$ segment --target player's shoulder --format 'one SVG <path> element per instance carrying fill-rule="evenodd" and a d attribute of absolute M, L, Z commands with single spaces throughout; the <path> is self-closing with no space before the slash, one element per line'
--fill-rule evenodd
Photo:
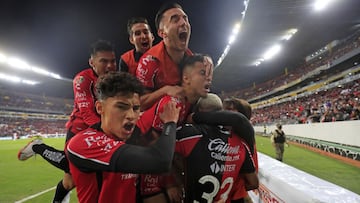
<path fill-rule="evenodd" d="M 150 53 L 146 53 L 141 56 L 143 57 L 141 57 L 139 62 L 144 65 L 146 65 L 150 63 L 153 63 L 159 61 L 159 59 L 155 56 Z"/>
<path fill-rule="evenodd" d="M 178 127 L 177 132 L 177 139 L 181 139 L 189 137 L 196 135 L 202 135 L 201 125 L 187 124 L 181 125 L 183 126 Z"/>
<path fill-rule="evenodd" d="M 92 68 L 88 68 L 86 69 L 85 69 L 79 72 L 75 75 L 74 80 L 76 83 L 80 83 L 86 80 L 91 80 L 91 78 L 96 77 L 96 76 Z"/>

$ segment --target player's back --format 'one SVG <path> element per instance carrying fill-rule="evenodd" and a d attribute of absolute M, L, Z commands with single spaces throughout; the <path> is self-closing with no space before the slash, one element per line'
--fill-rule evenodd
<path fill-rule="evenodd" d="M 192 202 L 195 200 L 199 202 L 205 202 L 217 200 L 221 198 L 226 200 L 230 194 L 234 182 L 237 178 L 245 158 L 245 148 L 243 145 L 241 140 L 236 136 L 231 137 L 229 131 L 219 126 L 214 126 L 198 125 L 194 126 L 190 125 L 185 125 L 179 132 L 177 137 L 178 139 L 177 148 L 178 152 L 184 155 L 186 160 L 185 169 L 185 202 Z"/>

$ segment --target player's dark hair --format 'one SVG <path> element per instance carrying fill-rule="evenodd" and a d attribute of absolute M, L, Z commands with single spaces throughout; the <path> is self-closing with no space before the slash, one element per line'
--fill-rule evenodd
<path fill-rule="evenodd" d="M 168 10 L 174 8 L 178 8 L 182 10 L 184 9 L 177 3 L 172 2 L 168 2 L 166 3 L 165 3 L 161 6 L 156 15 L 155 20 L 155 24 L 157 31 L 159 28 L 160 22 L 163 17 L 163 14 Z"/>
<path fill-rule="evenodd" d="M 230 98 L 228 98 L 224 99 L 223 104 L 223 105 L 225 109 L 228 107 L 233 106 L 236 110 L 236 111 L 241 113 L 244 114 L 250 121 L 250 119 L 252 115 L 252 111 L 251 106 L 247 101 L 243 99 L 240 99 L 232 97 Z"/>
<path fill-rule="evenodd" d="M 142 17 L 133 17 L 129 19 L 127 23 L 127 30 L 129 35 L 133 34 L 132 33 L 132 30 L 131 30 L 134 24 L 141 23 L 143 23 L 149 25 L 149 24 L 146 18 Z M 149 27 L 150 29 L 150 26 Z"/>
<path fill-rule="evenodd" d="M 111 42 L 104 40 L 99 40 L 91 44 L 90 50 L 90 54 L 91 56 L 95 56 L 97 52 L 106 51 L 115 52 L 115 50 L 114 46 Z"/>
<path fill-rule="evenodd" d="M 96 84 L 96 88 L 97 98 L 98 100 L 102 100 L 106 99 L 110 97 L 118 96 L 122 96 L 134 93 L 139 93 L 137 94 L 142 95 L 144 91 L 144 88 L 139 80 L 135 77 L 128 73 L 124 72 L 110 72 L 108 73 L 103 75 L 99 77 Z"/>
<path fill-rule="evenodd" d="M 196 53 L 194 54 L 189 56 L 185 56 L 181 61 L 179 65 L 180 72 L 181 78 L 182 78 L 186 68 L 191 67 L 197 62 L 204 62 L 206 56 L 207 57 L 211 58 L 210 56 L 206 54 Z"/>

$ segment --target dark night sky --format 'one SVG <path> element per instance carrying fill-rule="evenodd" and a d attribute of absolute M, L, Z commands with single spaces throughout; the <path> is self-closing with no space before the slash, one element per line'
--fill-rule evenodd
<path fill-rule="evenodd" d="M 118 56 L 132 47 L 128 41 L 126 29 L 126 20 L 133 16 L 145 16 L 155 30 L 154 19 L 157 10 L 164 1 L 159 0 L 147 1 L 134 0 L 130 1 L 68 1 L 36 1 L 10 1 L 2 3 L 0 11 L 0 49 L 7 53 L 17 54 L 32 64 L 37 64 L 70 79 L 79 71 L 87 67 L 88 51 L 89 44 L 98 39 L 107 39 L 115 44 Z M 196 52 L 205 52 L 211 54 L 215 59 L 220 56 L 227 43 L 227 33 L 230 33 L 233 22 L 240 17 L 239 13 L 229 14 L 225 11 L 230 10 L 236 1 L 226 1 L 222 2 L 214 0 L 209 1 L 177 1 L 182 5 L 189 16 L 192 27 L 192 35 L 189 47 Z M 156 42 L 160 40 L 155 32 Z M 238 7 L 243 7 L 239 0 Z"/>

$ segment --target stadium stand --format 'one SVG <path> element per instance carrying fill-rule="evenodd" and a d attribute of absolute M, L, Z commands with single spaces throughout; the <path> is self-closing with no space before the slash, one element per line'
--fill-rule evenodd
<path fill-rule="evenodd" d="M 264 125 L 271 132 L 277 122 L 284 125 L 289 133 L 287 136 L 294 144 L 298 144 L 349 159 L 354 165 L 359 166 L 360 154 L 358 142 L 351 142 L 356 135 L 353 129 L 340 137 L 336 137 L 336 133 L 341 129 L 346 131 L 348 125 L 343 125 L 337 122 L 337 129 L 330 132 L 321 131 L 325 134 L 312 134 L 310 129 L 317 130 L 326 129 L 330 129 L 329 122 L 344 121 L 354 121 L 360 119 L 360 30 L 341 40 L 336 40 L 329 43 L 320 53 L 309 55 L 305 60 L 304 64 L 270 80 L 244 89 L 226 93 L 222 95 L 223 98 L 230 97 L 244 98 L 252 105 L 253 111 L 253 115 L 251 120 L 257 132 L 263 133 Z M 359 124 L 348 122 L 349 126 Z M 308 124 L 302 126 L 297 124 Z M 318 125 L 322 123 L 324 126 Z"/>
<path fill-rule="evenodd" d="M 16 92 L 12 92 L 2 89 L 0 92 L 0 137 L 13 137 L 15 134 L 17 137 L 39 135 L 48 136 L 58 136 L 66 134 L 65 124 L 72 109 L 72 100 L 68 99 L 49 97 L 25 93 Z"/>
<path fill-rule="evenodd" d="M 360 68 L 359 64 L 360 58 L 360 31 L 358 31 L 342 40 L 337 40 L 330 43 L 322 50 L 327 50 L 313 57 L 308 57 L 303 65 L 275 78 L 255 86 L 232 92 L 226 93 L 221 97 L 227 97 L 232 96 L 247 99 L 251 104 L 254 110 L 254 115 L 252 121 L 254 125 L 271 125 L 279 122 L 285 124 L 323 122 L 327 122 L 349 120 L 358 120 L 360 107 L 359 100 Z"/>
<path fill-rule="evenodd" d="M 347 37 L 342 40 L 336 40 L 336 43 L 329 43 L 326 47 L 326 51 L 316 57 L 304 62 L 304 64 L 300 66 L 284 72 L 286 73 L 277 77 L 265 82 L 255 85 L 254 86 L 231 92 L 226 93 L 221 97 L 227 97 L 232 96 L 245 99 L 251 102 L 255 102 L 258 100 L 275 93 L 290 87 L 295 86 L 303 82 L 309 82 L 305 79 L 311 78 L 319 74 L 319 72 L 323 73 L 326 72 L 322 69 L 331 69 L 341 63 L 348 62 L 358 61 L 356 57 L 360 52 L 359 48 L 360 42 L 360 31 L 358 31 Z M 342 69 L 346 69 L 349 67 L 347 65 L 346 67 L 342 67 Z M 354 59 L 349 61 L 352 57 Z M 338 69 L 339 67 L 335 68 Z"/>

